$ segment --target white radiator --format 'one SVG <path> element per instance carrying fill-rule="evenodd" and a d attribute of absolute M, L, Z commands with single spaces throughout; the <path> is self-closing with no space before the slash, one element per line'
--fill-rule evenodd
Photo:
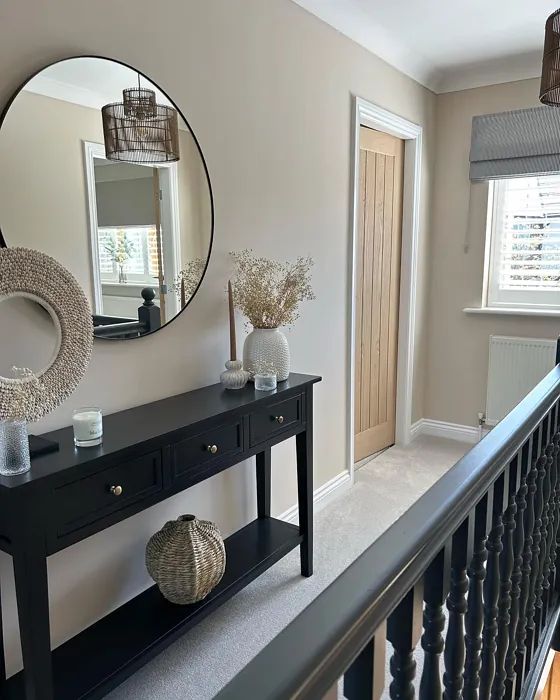
<path fill-rule="evenodd" d="M 495 425 L 519 403 L 555 365 L 556 340 L 495 336 L 490 336 L 488 381 L 487 386 L 486 421 L 490 425 Z"/>

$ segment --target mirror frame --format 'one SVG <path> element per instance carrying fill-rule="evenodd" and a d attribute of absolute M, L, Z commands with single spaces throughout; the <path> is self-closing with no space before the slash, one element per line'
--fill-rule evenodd
<path fill-rule="evenodd" d="M 215 221 L 215 212 L 213 190 L 207 164 L 199 142 L 190 124 L 177 104 L 161 86 L 140 70 L 121 60 L 94 54 L 76 54 L 52 61 L 43 65 L 26 78 L 15 90 L 2 109 L 0 115 L 0 132 L 10 108 L 20 93 L 30 81 L 47 68 L 60 63 L 75 59 L 87 58 L 104 60 L 119 64 L 138 74 L 158 89 L 174 107 L 185 124 L 195 144 L 201 159 L 207 181 L 210 200 L 210 238 L 207 257 L 202 275 L 193 293 L 183 308 L 172 318 L 158 328 L 142 335 L 125 338 L 95 336 L 95 340 L 121 341 L 149 337 L 165 328 L 181 315 L 188 307 L 198 292 L 207 272 L 213 248 Z M 17 244 L 10 246 L 4 235 L 0 224 L 0 248 L 18 247 Z"/>
<path fill-rule="evenodd" d="M 76 388 L 85 373 L 91 357 L 93 345 L 93 328 L 90 306 L 82 289 L 71 273 L 52 257 L 38 251 L 20 247 L 6 247 L 0 253 L 0 300 L 15 297 L 29 298 L 41 305 L 49 314 L 54 322 L 58 337 L 56 352 L 48 366 L 33 376 L 36 380 L 16 378 L 0 377 L 0 419 L 10 419 L 14 406 L 22 399 L 25 404 L 25 415 L 21 417 L 28 421 L 36 421 L 48 414 L 64 402 Z M 39 280 L 42 284 L 41 289 L 37 285 Z"/>

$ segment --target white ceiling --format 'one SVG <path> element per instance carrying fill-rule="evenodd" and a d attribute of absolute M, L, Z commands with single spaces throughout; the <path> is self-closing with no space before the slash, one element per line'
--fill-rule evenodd
<path fill-rule="evenodd" d="M 455 0 L 293 0 L 300 5 L 406 74 L 436 92 L 445 92 L 533 77 L 540 75 L 545 20 L 557 8 L 559 0 L 470 0 L 466 3 Z"/>
<path fill-rule="evenodd" d="M 133 70 L 114 61 L 92 57 L 83 57 L 64 60 L 47 67 L 30 80 L 25 86 L 25 90 L 99 110 L 105 104 L 122 101 L 122 89 L 138 86 L 138 74 Z M 171 104 L 158 88 L 145 78 L 141 77 L 141 86 L 154 89 L 158 103 Z"/>

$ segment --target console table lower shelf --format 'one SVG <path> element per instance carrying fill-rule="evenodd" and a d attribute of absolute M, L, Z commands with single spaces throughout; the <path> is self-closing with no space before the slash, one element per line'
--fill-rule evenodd
<path fill-rule="evenodd" d="M 91 700 L 102 697 L 156 655 L 292 550 L 302 543 L 299 527 L 270 517 L 265 517 L 254 521 L 225 540 L 226 554 L 226 571 L 220 583 L 203 601 L 187 606 L 175 605 L 166 601 L 154 585 L 53 651 L 52 656 L 54 696 L 57 700 Z M 7 680 L 7 698 L 15 700 L 24 697 L 24 680 L 22 672 Z"/>

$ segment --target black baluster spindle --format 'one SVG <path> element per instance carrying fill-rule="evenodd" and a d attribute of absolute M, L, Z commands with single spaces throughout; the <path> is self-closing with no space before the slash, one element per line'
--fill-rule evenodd
<path fill-rule="evenodd" d="M 467 611 L 465 619 L 465 634 L 466 654 L 464 674 L 463 700 L 478 700 L 478 690 L 480 682 L 480 675 L 481 661 L 480 654 L 482 647 L 483 611 L 483 583 L 486 571 L 485 564 L 487 556 L 486 543 L 487 535 L 491 527 L 493 487 L 476 507 L 475 516 L 474 550 L 472 559 L 468 569 L 469 585 Z"/>
<path fill-rule="evenodd" d="M 533 652 L 535 637 L 536 587 L 537 583 L 541 533 L 540 529 L 541 525 L 540 514 L 542 510 L 542 494 L 539 500 L 539 463 L 541 459 L 539 455 L 541 440 L 541 428 L 539 427 L 538 436 L 533 437 L 533 463 L 529 478 L 529 498 L 532 503 L 533 525 L 531 532 L 532 537 L 530 573 L 526 619 L 525 662 L 524 677 L 526 677 L 530 669 Z"/>
<path fill-rule="evenodd" d="M 467 608 L 466 594 L 468 589 L 467 566 L 471 559 L 473 551 L 474 529 L 474 513 L 462 523 L 452 539 L 450 590 L 447 600 L 448 618 L 448 626 L 444 653 L 445 671 L 443 679 L 445 689 L 443 696 L 444 700 L 460 700 L 462 691 L 465 655 L 464 618 Z"/>
<path fill-rule="evenodd" d="M 554 450 L 553 456 L 554 462 L 553 472 L 555 476 L 554 487 L 554 512 L 553 525 L 551 573 L 550 579 L 551 581 L 551 598 L 554 598 L 557 588 L 559 567 L 557 559 L 560 552 L 559 542 L 560 530 L 560 432 L 556 431 L 553 438 Z M 557 410 L 560 408 L 557 403 Z M 557 411 L 560 415 L 560 410 Z"/>
<path fill-rule="evenodd" d="M 516 473 L 516 487 L 517 491 L 515 499 L 517 509 L 514 534 L 514 564 L 511 578 L 512 582 L 509 635 L 509 642 L 505 665 L 507 678 L 505 697 L 509 700 L 515 697 L 516 685 L 516 667 L 518 636 L 521 623 L 523 564 L 523 558 L 525 543 L 525 535 L 524 520 L 526 507 L 527 483 L 528 445 L 518 454 L 518 461 Z"/>
<path fill-rule="evenodd" d="M 385 683 L 386 623 L 377 629 L 374 636 L 346 671 L 344 677 L 344 696 L 346 700 L 378 700 L 382 697 Z"/>
<path fill-rule="evenodd" d="M 533 535 L 535 556 L 533 560 L 533 566 L 535 570 L 535 581 L 534 596 L 535 600 L 533 624 L 534 624 L 533 635 L 533 653 L 537 649 L 540 636 L 542 613 L 543 576 L 544 572 L 544 560 L 546 556 L 546 543 L 544 519 L 545 503 L 544 499 L 547 458 L 543 447 L 537 463 L 538 474 L 537 479 L 536 506 L 536 518 L 535 531 Z"/>
<path fill-rule="evenodd" d="M 497 645 L 496 640 L 498 629 L 498 603 L 500 591 L 500 583 L 499 560 L 502 549 L 502 537 L 504 529 L 502 522 L 502 515 L 504 511 L 505 473 L 494 483 L 492 514 L 492 528 L 488 537 L 487 544 L 488 557 L 487 564 L 487 572 L 483 587 L 484 607 L 484 621 L 482 637 L 483 645 L 479 696 L 480 700 L 488 700 L 496 671 L 495 657 Z"/>
<path fill-rule="evenodd" d="M 557 449 L 556 436 L 558 429 L 558 423 L 560 407 L 558 401 L 550 412 L 551 419 L 549 426 L 549 445 L 550 449 L 547 453 L 550 484 L 549 509 L 549 518 L 547 538 L 547 558 L 545 574 L 547 579 L 543 584 L 545 598 L 544 599 L 544 606 L 547 614 L 552 608 L 555 595 L 556 561 L 556 544 L 558 517 L 558 502 L 557 498 L 558 476 Z"/>
<path fill-rule="evenodd" d="M 553 525 L 554 521 L 553 486 L 554 450 L 554 446 L 551 435 L 550 440 L 545 449 L 546 459 L 546 474 L 544 484 L 545 514 L 543 518 L 544 542 L 545 544 L 544 551 L 543 578 L 542 585 L 543 590 L 541 600 L 542 613 L 541 620 L 541 630 L 544 628 L 548 615 L 550 592 L 550 573 L 552 566 Z"/>
<path fill-rule="evenodd" d="M 393 647 L 394 651 L 390 661 L 390 672 L 393 679 L 390 685 L 390 700 L 413 700 L 415 696 L 414 681 L 416 669 L 416 663 L 413 657 L 413 652 L 420 637 L 422 622 L 422 585 L 418 584 L 409 592 L 390 616 L 387 622 L 387 637 Z"/>
<path fill-rule="evenodd" d="M 508 504 L 503 517 L 504 532 L 502 538 L 502 551 L 500 557 L 500 592 L 498 606 L 498 629 L 496 659 L 496 671 L 491 691 L 491 700 L 500 700 L 505 696 L 507 675 L 506 660 L 510 637 L 510 609 L 512 602 L 512 577 L 514 566 L 514 533 L 516 521 L 515 517 L 517 513 L 516 494 L 519 483 L 517 478 L 519 470 L 519 460 L 517 456 L 509 465 L 508 494 Z"/>
<path fill-rule="evenodd" d="M 444 649 L 444 639 L 442 634 L 445 624 L 445 618 L 443 607 L 449 586 L 449 578 L 451 566 L 451 543 L 436 556 L 426 571 L 424 578 L 424 598 L 425 606 L 423 616 L 424 632 L 421 639 L 421 645 L 424 652 L 423 672 L 421 678 L 419 696 L 420 700 L 432 700 L 437 697 L 441 698 L 442 692 L 440 669 L 440 657 Z"/>
<path fill-rule="evenodd" d="M 527 634 L 528 628 L 528 610 L 530 590 L 532 551 L 532 536 L 534 525 L 534 500 L 536 489 L 536 468 L 533 461 L 533 438 L 532 436 L 523 448 L 523 466 L 527 488 L 524 522 L 523 521 L 525 537 L 523 552 L 519 621 L 516 636 L 516 657 L 515 668 L 516 680 L 515 697 L 518 698 L 524 678 Z"/>

